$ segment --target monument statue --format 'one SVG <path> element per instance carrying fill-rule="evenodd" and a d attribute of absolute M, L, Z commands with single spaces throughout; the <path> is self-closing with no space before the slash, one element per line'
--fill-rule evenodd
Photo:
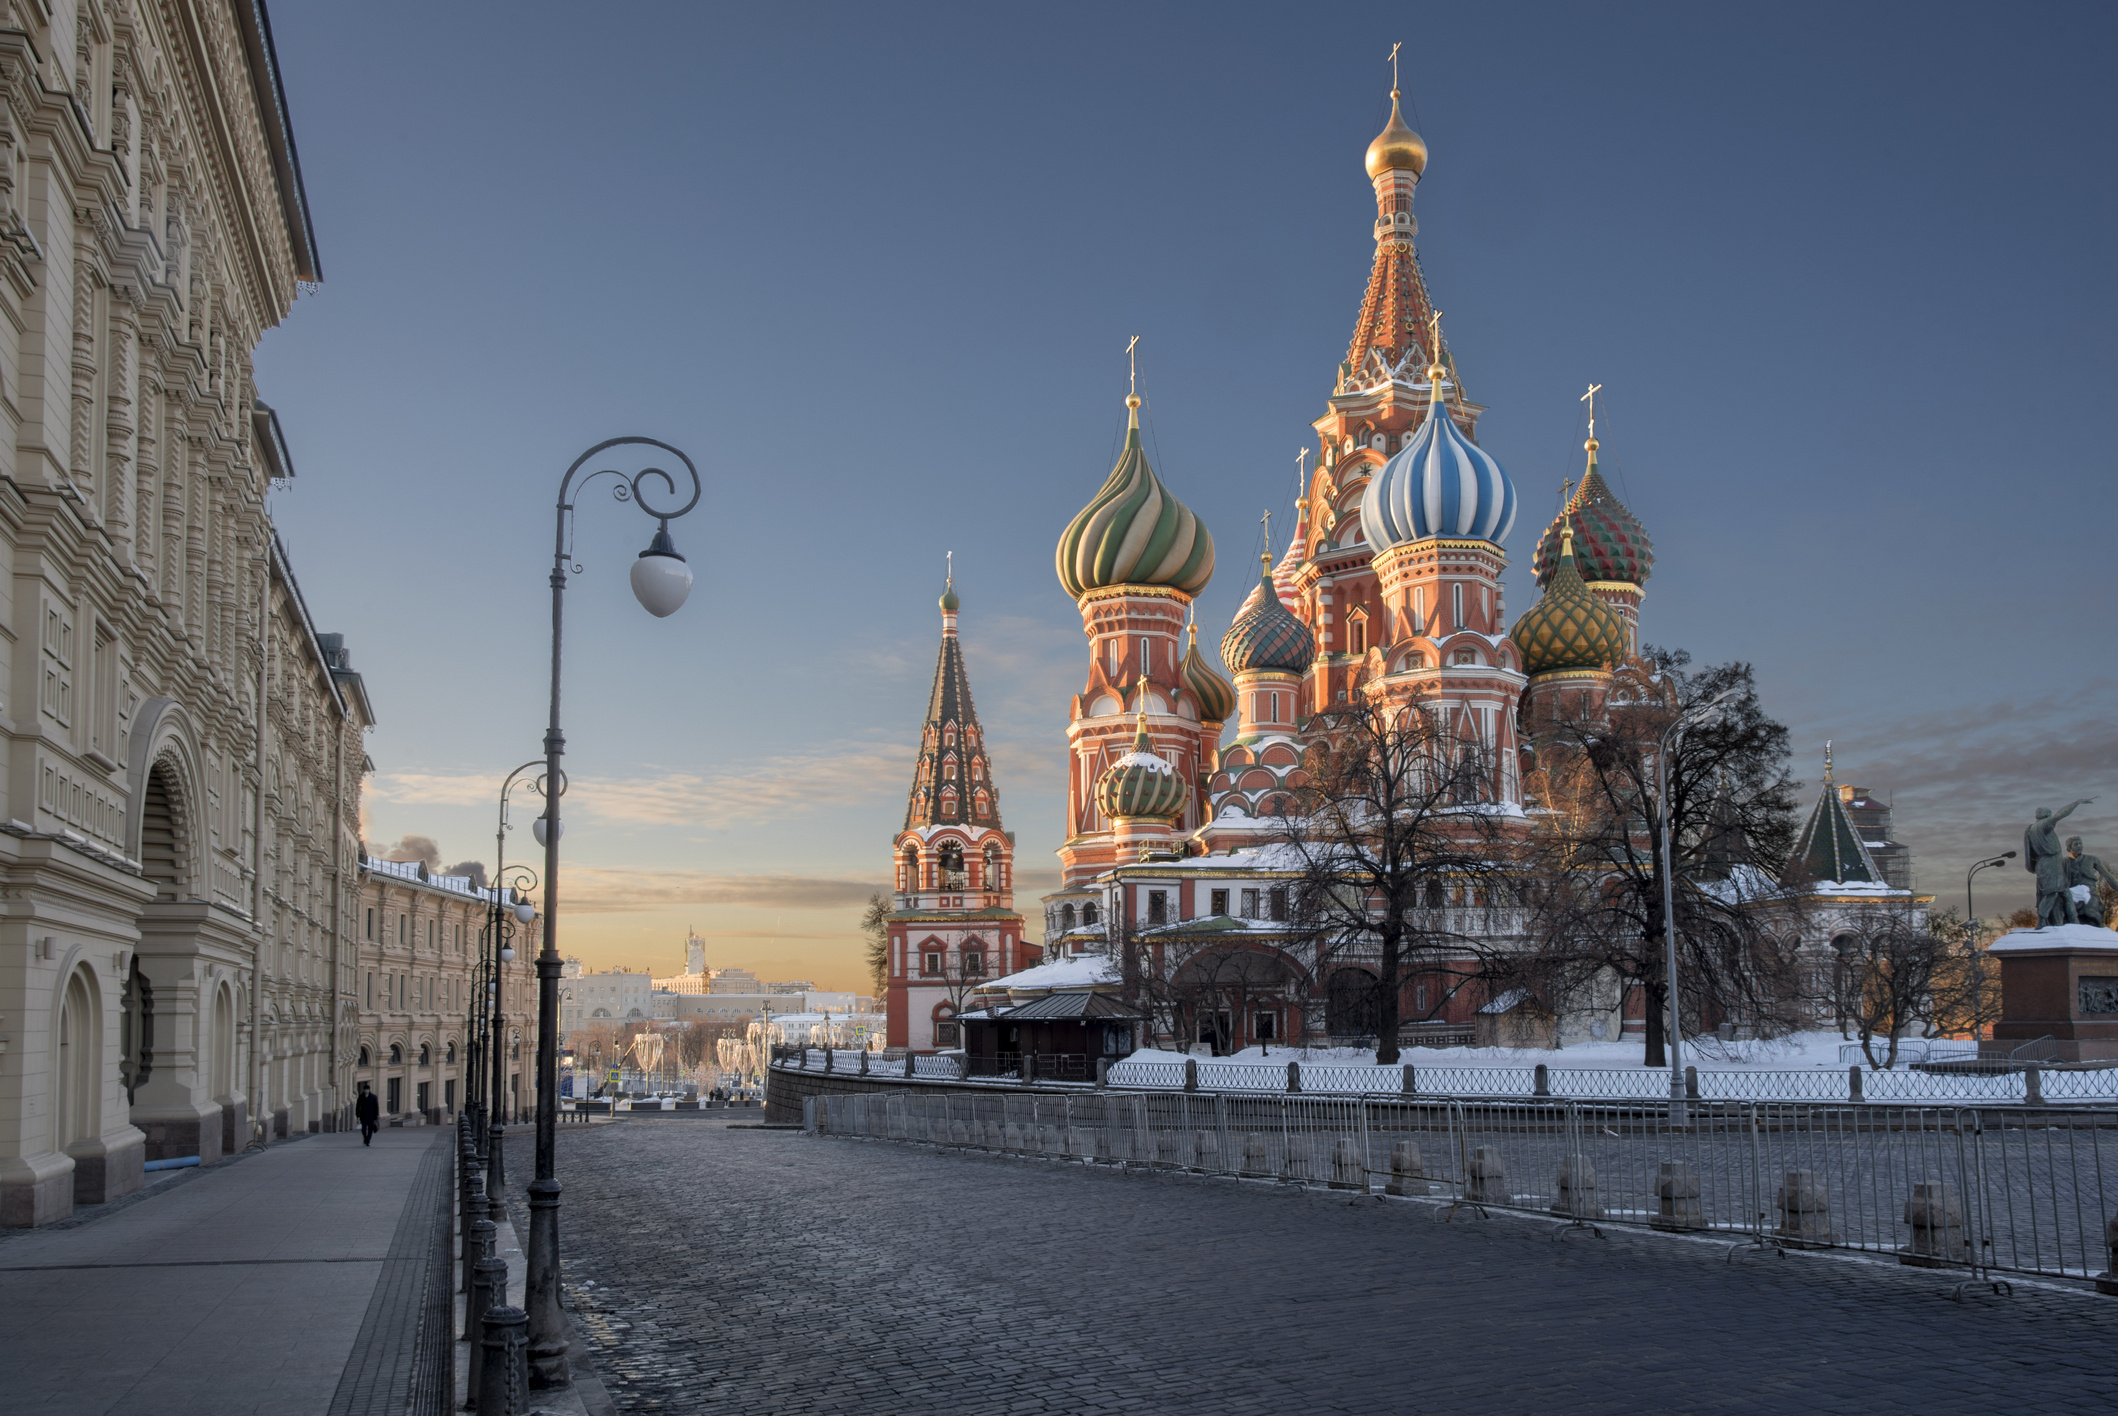
<path fill-rule="evenodd" d="M 2118 891 L 2118 880 L 2097 856 L 2085 853 L 2082 837 L 2075 836 L 2067 840 L 2066 869 L 2072 906 L 2079 921 L 2107 927 L 2105 915 L 2097 896 L 2098 880 Z"/>
<path fill-rule="evenodd" d="M 2078 799 L 2056 812 L 2049 808 L 2038 808 L 2034 822 L 2025 830 L 2023 855 L 2025 868 L 2035 874 L 2037 881 L 2038 928 L 2077 922 L 2068 876 L 2068 867 L 2057 832 L 2058 823 L 2082 805 L 2090 804 L 2093 799 Z"/>

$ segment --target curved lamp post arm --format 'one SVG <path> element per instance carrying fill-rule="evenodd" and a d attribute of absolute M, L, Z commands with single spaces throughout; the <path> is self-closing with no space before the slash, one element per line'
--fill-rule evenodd
<path fill-rule="evenodd" d="M 537 958 L 538 994 L 535 1087 L 536 1126 L 535 1177 L 529 1187 L 530 1219 L 525 1305 L 528 1310 L 531 1382 L 536 1388 L 568 1385 L 567 1330 L 559 1302 L 558 1213 L 560 1186 L 555 1177 L 557 1098 L 559 854 L 563 826 L 560 807 L 566 780 L 563 773 L 562 684 L 564 595 L 570 573 L 578 572 L 570 548 L 578 473 L 600 454 L 619 447 L 657 448 L 678 460 L 691 483 L 690 497 L 677 505 L 683 491 L 676 477 L 662 467 L 645 467 L 629 476 L 606 467 L 587 474 L 579 486 L 607 474 L 617 479 L 614 498 L 634 503 L 658 525 L 647 548 L 636 559 L 630 573 L 631 587 L 640 604 L 659 619 L 682 607 L 693 579 L 669 534 L 669 522 L 688 514 L 700 501 L 703 486 L 695 464 L 681 449 L 656 439 L 629 435 L 600 442 L 575 459 L 562 478 L 555 506 L 554 556 L 551 573 L 551 654 L 544 780 L 559 787 L 545 792 L 543 893 L 544 925 Z M 664 493 L 652 495 L 652 484 L 663 486 Z"/>

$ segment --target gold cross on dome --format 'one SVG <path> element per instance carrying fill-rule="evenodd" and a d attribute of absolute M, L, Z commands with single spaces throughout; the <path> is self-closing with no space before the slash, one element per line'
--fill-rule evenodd
<path fill-rule="evenodd" d="M 1398 66 L 1399 52 L 1401 48 L 1401 42 L 1393 43 L 1389 58 L 1392 65 L 1393 75 L 1393 94 L 1399 89 L 1399 73 Z"/>
<path fill-rule="evenodd" d="M 1129 341 L 1126 351 L 1128 356 L 1129 370 L 1129 395 L 1136 395 L 1136 381 L 1137 375 L 1136 348 L 1141 336 L 1135 335 Z"/>
<path fill-rule="evenodd" d="M 1269 527 L 1270 513 L 1268 509 L 1261 517 L 1261 525 L 1263 529 L 1264 547 L 1264 554 L 1269 561 L 1270 554 L 1270 540 Z"/>
<path fill-rule="evenodd" d="M 1589 406 L 1589 436 L 1594 439 L 1596 418 L 1595 407 L 1595 397 L 1602 387 L 1601 383 L 1592 383 L 1579 401 L 1586 402 Z"/>
<path fill-rule="evenodd" d="M 1430 321 L 1430 353 L 1432 365 L 1437 368 L 1441 367 L 1441 341 L 1440 328 L 1442 312 L 1437 308 L 1432 310 Z"/>

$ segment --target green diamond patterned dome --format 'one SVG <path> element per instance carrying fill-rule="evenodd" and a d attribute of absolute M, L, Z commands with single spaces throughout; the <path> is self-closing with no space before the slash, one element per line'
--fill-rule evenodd
<path fill-rule="evenodd" d="M 1269 670 L 1297 673 L 1305 672 L 1315 657 L 1315 639 L 1308 627 L 1286 608 L 1276 589 L 1269 554 L 1262 557 L 1261 580 L 1236 616 L 1221 643 L 1222 662 L 1237 675 L 1249 670 Z"/>
<path fill-rule="evenodd" d="M 1511 627 L 1510 636 L 1523 657 L 1525 671 L 1533 676 L 1550 672 L 1605 668 L 1623 659 L 1628 638 L 1620 615 L 1588 589 L 1577 570 L 1571 528 L 1562 526 L 1558 564 L 1542 598 Z"/>
<path fill-rule="evenodd" d="M 1165 490 L 1141 449 L 1137 397 L 1128 397 L 1129 424 L 1123 452 L 1097 496 L 1069 523 L 1056 550 L 1056 571 L 1064 589 L 1077 600 L 1090 591 L 1118 585 L 1166 586 L 1191 596 L 1206 586 L 1214 570 L 1213 538 L 1197 515 Z"/>
<path fill-rule="evenodd" d="M 1570 527 L 1576 540 L 1577 568 L 1587 580 L 1643 585 L 1653 569 L 1653 546 L 1642 524 L 1616 496 L 1601 477 L 1597 464 L 1598 443 L 1593 437 L 1585 444 L 1589 455 L 1585 477 L 1560 514 L 1540 538 L 1533 555 L 1532 571 L 1539 586 L 1548 585 L 1557 570 L 1561 526 Z"/>
<path fill-rule="evenodd" d="M 1222 723 L 1236 711 L 1237 703 L 1235 688 L 1208 663 L 1198 648 L 1196 623 L 1189 629 L 1189 644 L 1180 667 L 1182 680 L 1198 701 L 1201 722 Z"/>

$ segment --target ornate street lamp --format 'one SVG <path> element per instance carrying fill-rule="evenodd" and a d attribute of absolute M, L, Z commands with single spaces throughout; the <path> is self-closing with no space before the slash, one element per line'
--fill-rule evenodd
<path fill-rule="evenodd" d="M 557 1032 L 561 962 L 558 952 L 560 805 L 565 780 L 559 763 L 564 751 L 561 712 L 563 597 L 569 573 L 579 573 L 570 549 L 576 473 L 595 456 L 621 445 L 657 448 L 680 459 L 693 485 L 689 500 L 666 511 L 648 499 L 646 483 L 661 480 L 672 502 L 682 491 L 669 471 L 649 466 L 629 476 L 606 468 L 583 477 L 581 487 L 605 474 L 616 478 L 615 499 L 632 502 L 658 523 L 656 533 L 630 569 L 631 588 L 643 609 L 663 619 L 684 605 L 694 577 L 669 536 L 669 523 L 689 513 L 700 500 L 702 485 L 694 463 L 681 449 L 652 438 L 622 437 L 597 444 L 575 460 L 563 477 L 555 508 L 555 549 L 551 574 L 552 632 L 549 727 L 545 738 L 545 781 L 561 783 L 561 791 L 548 791 L 535 835 L 545 851 L 544 886 L 545 921 L 538 961 L 539 1003 L 537 1040 L 535 1177 L 529 1186 L 530 1227 L 526 1280 L 532 1386 L 547 1388 L 568 1385 L 567 1338 L 559 1301 L 558 1210 L 561 1187 L 555 1176 L 557 1100 Z"/>

